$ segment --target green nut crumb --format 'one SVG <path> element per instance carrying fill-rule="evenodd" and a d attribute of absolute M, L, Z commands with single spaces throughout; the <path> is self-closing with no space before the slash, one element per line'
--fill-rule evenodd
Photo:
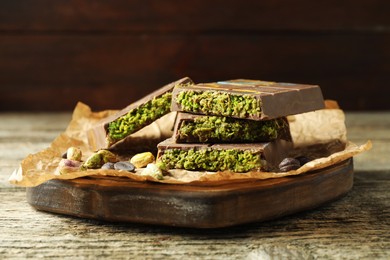
<path fill-rule="evenodd" d="M 252 96 L 247 94 L 237 95 L 222 92 L 206 91 L 202 92 L 191 90 L 180 91 L 175 100 L 180 105 L 183 111 L 224 116 L 233 116 L 243 118 L 250 116 L 261 116 L 261 101 Z"/>
<path fill-rule="evenodd" d="M 285 120 L 279 119 L 264 121 L 244 120 L 232 118 L 216 116 L 200 116 L 202 117 L 197 117 L 192 121 L 187 120 L 183 121 L 179 130 L 178 129 L 177 137 L 178 141 L 189 142 L 260 142 L 271 141 L 279 138 L 282 132 L 289 128 Z"/>
<path fill-rule="evenodd" d="M 261 169 L 261 155 L 247 150 L 243 151 L 231 149 L 227 150 L 218 150 L 204 149 L 198 150 L 192 149 L 188 150 L 168 149 L 159 157 L 157 164 L 160 169 L 181 169 L 192 170 L 221 171 L 229 170 L 231 171 L 240 173 Z"/>
<path fill-rule="evenodd" d="M 107 129 L 107 136 L 109 143 L 114 143 L 124 138 L 138 130 L 144 126 L 154 121 L 160 117 L 170 112 L 172 94 L 173 93 L 169 92 L 159 97 L 154 98 L 142 105 L 137 108 L 130 111 L 125 115 L 109 123 Z"/>

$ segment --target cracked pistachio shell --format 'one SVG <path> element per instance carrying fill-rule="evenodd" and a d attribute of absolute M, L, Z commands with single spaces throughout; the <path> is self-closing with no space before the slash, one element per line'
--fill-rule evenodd
<path fill-rule="evenodd" d="M 62 159 L 59 164 L 58 168 L 58 172 L 55 174 L 60 175 L 70 173 L 71 173 L 80 169 L 81 163 L 82 162 L 78 161 L 67 159 Z"/>
<path fill-rule="evenodd" d="M 141 174 L 143 175 L 147 175 L 156 178 L 154 179 L 162 180 L 164 177 L 162 172 L 156 164 L 151 163 L 150 162 L 142 172 Z"/>

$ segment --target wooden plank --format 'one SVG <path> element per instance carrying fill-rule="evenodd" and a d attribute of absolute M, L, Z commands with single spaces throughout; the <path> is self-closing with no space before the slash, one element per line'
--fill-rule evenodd
<path fill-rule="evenodd" d="M 0 130 L 0 138 L 6 138 L 10 140 L 14 137 L 19 139 L 21 137 L 20 134 L 24 132 L 24 136 L 28 137 L 32 134 L 38 133 L 43 136 L 64 130 L 72 119 L 72 114 L 68 112 L 59 113 L 61 112 L 53 113 L 48 112 L 42 113 L 14 113 L 10 112 L 6 113 L 4 112 L 0 114 L 0 121 L 2 122 Z"/>
<path fill-rule="evenodd" d="M 59 134 L 65 130 L 71 119 L 71 113 L 66 113 L 0 113 L 0 120 L 1 124 L 0 131 L 0 184 L 0 189 L 4 188 L 11 189 L 18 189 L 9 183 L 8 179 L 12 172 L 18 168 L 21 161 L 30 154 L 36 153 L 50 146 L 50 144 Z"/>
<path fill-rule="evenodd" d="M 390 118 L 389 113 L 384 111 L 370 112 L 355 112 L 348 111 L 346 114 L 346 118 L 345 122 L 347 127 L 348 133 L 348 138 L 353 140 L 372 139 L 379 141 L 390 141 L 390 137 L 388 133 L 390 128 Z"/>
<path fill-rule="evenodd" d="M 390 122 L 390 117 L 388 112 L 373 112 L 367 113 L 347 112 L 346 116 L 347 138 L 354 143 L 361 144 L 368 140 L 372 141 L 373 146 L 371 150 L 355 157 L 354 162 L 356 169 L 363 171 L 377 171 L 387 169 L 389 169 L 388 157 L 390 159 L 390 140 L 389 136 Z"/>
<path fill-rule="evenodd" d="M 47 31 L 56 32 L 81 31 L 110 32 L 122 32 L 126 31 L 143 33 L 148 32 L 175 32 L 245 31 L 296 30 L 300 31 L 335 30 L 388 30 L 390 25 L 389 15 L 390 5 L 389 1 L 373 0 L 345 1 L 314 1 L 302 0 L 291 2 L 249 0 L 244 2 L 240 1 L 226 0 L 204 1 L 199 0 L 183 1 L 168 0 L 163 2 L 157 0 L 145 1 L 140 0 L 124 1 L 78 1 L 23 0 L 19 1 L 4 1 L 0 2 L 1 31 L 21 32 L 32 31 L 38 32 Z"/>
<path fill-rule="evenodd" d="M 251 35 L 227 34 L 194 36 L 166 35 L 125 36 L 119 35 L 71 35 L 52 36 L 40 35 L 0 37 L 0 84 L 2 91 L 0 98 L 0 110 L 71 110 L 77 102 L 81 100 L 96 109 L 121 108 L 159 87 L 184 76 L 190 76 L 195 82 L 203 82 L 236 78 L 247 78 L 291 82 L 321 84 L 325 98 L 336 99 L 344 109 L 388 109 L 390 90 L 383 87 L 383 82 L 390 82 L 390 67 L 386 65 L 390 58 L 390 34 L 327 34 L 312 35 Z M 53 103 L 53 97 L 59 97 Z"/>

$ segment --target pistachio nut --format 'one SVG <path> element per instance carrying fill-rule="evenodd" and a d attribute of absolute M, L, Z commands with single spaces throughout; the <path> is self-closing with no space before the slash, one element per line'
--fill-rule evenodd
<path fill-rule="evenodd" d="M 80 148 L 74 147 L 69 147 L 67 150 L 66 154 L 66 158 L 70 160 L 81 161 L 82 156 L 82 152 Z"/>
<path fill-rule="evenodd" d="M 58 167 L 58 171 L 57 169 L 56 175 L 60 175 L 70 173 L 76 171 L 80 169 L 81 163 L 82 162 L 68 159 L 62 159 L 59 164 Z"/>
<path fill-rule="evenodd" d="M 104 163 L 110 162 L 114 163 L 119 161 L 118 157 L 113 153 L 107 150 L 100 150 L 96 153 L 101 155 Z"/>
<path fill-rule="evenodd" d="M 162 180 L 164 177 L 162 172 L 157 165 L 153 163 L 148 163 L 146 167 L 141 173 L 141 175 L 147 175 L 159 180 Z"/>
<path fill-rule="evenodd" d="M 146 166 L 151 163 L 153 163 L 155 159 L 154 155 L 150 152 L 145 152 L 134 155 L 130 160 L 130 164 L 131 163 L 137 168 L 142 168 Z"/>
<path fill-rule="evenodd" d="M 87 169 L 93 169 L 102 168 L 100 167 L 104 164 L 103 157 L 102 155 L 98 153 L 94 153 L 83 163 L 82 168 Z"/>

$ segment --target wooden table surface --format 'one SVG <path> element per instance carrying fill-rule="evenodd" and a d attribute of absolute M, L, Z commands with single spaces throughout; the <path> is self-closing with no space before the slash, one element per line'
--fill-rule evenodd
<path fill-rule="evenodd" d="M 71 118 L 71 113 L 0 113 L 0 259 L 19 258 L 68 258 L 153 259 L 157 258 L 176 259 L 185 257 L 203 259 L 390 259 L 390 112 L 380 112 L 370 113 L 354 112 L 345 114 L 349 140 L 360 144 L 369 139 L 373 141 L 373 150 L 354 157 L 355 167 L 354 187 L 345 197 L 316 209 L 270 221 L 222 229 L 202 230 L 182 228 L 175 228 L 128 223 L 108 223 L 92 220 L 75 218 L 37 211 L 26 202 L 26 188 L 16 187 L 7 182 L 11 173 L 28 154 L 37 152 L 47 147 L 56 136 L 65 129 Z"/>

